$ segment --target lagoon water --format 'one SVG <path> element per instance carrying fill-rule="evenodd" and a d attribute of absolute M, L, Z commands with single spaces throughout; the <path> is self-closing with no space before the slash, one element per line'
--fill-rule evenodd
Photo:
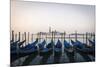
<path fill-rule="evenodd" d="M 36 65 L 41 64 L 42 60 L 45 60 L 41 58 L 43 58 L 43 57 L 38 55 L 34 58 L 31 57 L 31 62 L 28 62 L 28 65 Z M 24 63 L 26 58 L 30 57 L 30 55 L 28 56 L 26 56 L 19 59 L 13 62 L 12 65 L 17 66 L 26 65 L 22 63 Z M 78 53 L 75 53 L 74 59 L 75 57 L 75 62 L 87 62 L 87 59 L 86 59 Z M 67 53 L 65 53 L 60 57 L 59 62 L 60 63 L 70 63 L 69 57 L 65 54 Z M 54 64 L 55 63 L 54 60 L 54 56 L 52 55 L 46 60 L 48 61 L 43 63 L 48 64 Z M 92 60 L 90 61 L 95 61 L 95 58 L 93 56 L 89 55 L 87 56 Z M 29 61 L 28 59 L 27 61 Z"/>

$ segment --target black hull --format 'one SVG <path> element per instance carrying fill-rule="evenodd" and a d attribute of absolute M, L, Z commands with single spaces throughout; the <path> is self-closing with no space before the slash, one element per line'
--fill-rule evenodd
<path fill-rule="evenodd" d="M 69 47 L 69 49 L 65 48 L 64 50 L 69 59 L 70 64 L 71 63 L 75 62 L 75 58 L 74 55 L 75 57 L 75 53 L 74 49 L 70 49 Z"/>
<path fill-rule="evenodd" d="M 54 52 L 54 63 L 60 63 L 59 60 L 60 62 L 60 58 L 62 54 L 62 51 L 56 52 L 55 50 Z"/>
<path fill-rule="evenodd" d="M 53 54 L 53 50 L 52 49 L 46 52 L 42 52 L 41 50 L 39 55 L 43 57 L 41 61 L 40 60 L 40 64 L 46 64 L 49 57 Z"/>
<path fill-rule="evenodd" d="M 52 54 L 53 50 L 52 49 L 46 52 L 42 52 L 42 51 L 41 49 L 39 55 L 42 56 L 47 55 L 47 56 Z"/>
<path fill-rule="evenodd" d="M 34 52 L 26 53 L 11 53 L 11 62 L 12 62 L 22 57 L 33 54 L 35 55 L 39 52 L 35 51 Z"/>
<path fill-rule="evenodd" d="M 95 50 L 91 50 L 91 51 L 86 50 L 82 49 L 84 50 L 77 48 L 76 47 L 76 51 L 82 54 L 91 55 L 95 57 Z"/>
<path fill-rule="evenodd" d="M 88 56 L 91 55 L 93 56 L 93 53 L 95 57 L 95 53 L 92 51 L 90 51 L 83 49 L 76 48 L 76 52 L 80 54 L 85 60 L 85 62 L 93 61 L 95 60 L 93 60 Z"/>
<path fill-rule="evenodd" d="M 32 54 L 28 56 L 25 60 L 22 65 L 23 66 L 29 65 L 31 61 L 35 59 L 38 54 L 38 53 L 33 54 L 35 53 L 32 53 Z"/>

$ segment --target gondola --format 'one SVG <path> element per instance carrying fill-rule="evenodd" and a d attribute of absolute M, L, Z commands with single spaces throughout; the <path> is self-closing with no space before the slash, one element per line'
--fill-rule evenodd
<path fill-rule="evenodd" d="M 12 45 L 10 46 L 14 46 L 20 41 L 18 40 L 14 42 L 9 43 Z"/>
<path fill-rule="evenodd" d="M 78 52 L 82 57 L 83 55 L 83 58 L 87 61 L 91 61 L 90 57 L 88 55 L 96 56 L 95 55 L 95 49 L 93 47 L 89 48 L 84 46 L 84 44 L 77 40 L 76 42 L 73 41 L 72 43 L 74 47 L 76 52 Z"/>
<path fill-rule="evenodd" d="M 72 46 L 71 47 L 70 43 L 68 43 L 65 39 L 64 42 L 64 50 L 69 52 L 73 52 L 73 50 L 71 50 Z"/>
<path fill-rule="evenodd" d="M 54 44 L 52 40 L 51 41 L 48 45 L 46 45 L 45 49 L 44 47 L 40 50 L 39 55 L 43 57 L 40 62 L 40 64 L 46 64 L 48 59 L 53 53 L 53 44 Z"/>
<path fill-rule="evenodd" d="M 45 49 L 43 45 L 42 46 L 40 49 L 40 56 L 51 54 L 53 49 L 53 41 L 52 41 L 47 45 L 46 45 Z"/>
<path fill-rule="evenodd" d="M 16 47 L 18 44 L 21 45 L 27 40 L 22 40 L 24 41 L 20 42 L 20 31 L 19 34 L 19 39 L 14 42 L 14 31 L 12 31 L 12 41 L 11 39 L 10 44 L 11 48 Z M 16 33 L 15 38 L 17 38 L 17 34 Z"/>
<path fill-rule="evenodd" d="M 94 47 L 90 47 L 90 48 L 84 46 L 84 44 L 79 41 L 75 41 L 77 42 L 74 42 L 74 46 L 78 47 L 76 48 L 78 52 L 79 51 L 86 54 L 91 54 L 91 55 L 95 53 L 95 48 Z"/>
<path fill-rule="evenodd" d="M 17 41 L 12 44 L 14 45 L 11 45 L 10 49 L 11 47 L 11 51 L 14 50 L 18 49 L 17 48 L 18 45 L 20 48 L 21 44 L 22 46 L 23 44 L 26 40 L 24 40 L 21 42 Z"/>
<path fill-rule="evenodd" d="M 27 46 L 19 48 L 17 48 L 11 51 L 11 62 L 19 58 L 32 54 L 35 54 L 33 55 L 37 54 L 37 46 L 36 45 L 38 41 L 38 39 L 36 39 L 36 41 L 32 43 L 27 45 Z"/>
<path fill-rule="evenodd" d="M 82 49 L 82 48 L 86 46 L 84 45 L 82 45 L 84 44 L 79 41 L 77 39 L 75 43 L 72 39 L 71 42 L 74 47 L 74 48 L 78 48 Z"/>
<path fill-rule="evenodd" d="M 93 48 L 84 48 L 82 49 L 76 48 L 77 51 L 81 53 L 88 54 L 94 56 L 95 56 L 95 48 L 91 47 Z"/>
<path fill-rule="evenodd" d="M 64 50 L 69 59 L 69 63 L 70 61 L 71 63 L 75 61 L 74 56 L 74 50 L 72 46 L 71 47 L 70 43 L 68 43 L 65 39 L 64 41 Z"/>
<path fill-rule="evenodd" d="M 59 63 L 60 58 L 62 54 L 62 44 L 59 39 L 58 40 L 55 46 L 54 47 L 54 63 Z"/>
<path fill-rule="evenodd" d="M 54 51 L 56 55 L 58 55 L 62 53 L 62 44 L 59 39 L 58 40 L 55 46 L 54 47 Z"/>
<path fill-rule="evenodd" d="M 39 48 L 39 51 L 43 50 L 46 43 L 45 39 L 43 42 L 38 44 Z"/>

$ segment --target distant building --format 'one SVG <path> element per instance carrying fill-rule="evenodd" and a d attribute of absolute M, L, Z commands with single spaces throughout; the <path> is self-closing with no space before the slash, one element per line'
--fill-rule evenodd
<path fill-rule="evenodd" d="M 55 30 L 53 31 L 52 32 L 51 27 L 49 27 L 49 31 L 47 32 L 39 32 L 36 34 L 41 35 L 51 35 L 52 33 L 56 35 L 59 35 L 63 33 L 60 32 Z"/>

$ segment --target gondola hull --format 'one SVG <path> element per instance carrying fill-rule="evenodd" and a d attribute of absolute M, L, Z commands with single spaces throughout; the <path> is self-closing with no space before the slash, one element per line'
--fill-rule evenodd
<path fill-rule="evenodd" d="M 18 52 L 14 51 L 11 52 L 11 62 L 12 62 L 22 57 L 33 54 L 36 55 L 38 53 L 37 49 L 33 50 L 22 50 L 24 51 L 19 50 Z"/>
<path fill-rule="evenodd" d="M 54 48 L 54 53 L 57 57 L 58 56 L 62 54 L 62 49 L 60 48 Z"/>
<path fill-rule="evenodd" d="M 62 49 L 60 48 L 54 48 L 54 63 L 59 63 L 60 61 L 60 59 L 62 55 Z"/>
<path fill-rule="evenodd" d="M 45 48 L 42 50 L 40 50 L 40 56 L 47 55 L 51 55 L 53 53 L 53 49 L 51 48 Z"/>
<path fill-rule="evenodd" d="M 84 48 L 82 49 L 76 48 L 76 51 L 83 54 L 90 55 L 91 55 L 95 57 L 95 48 Z"/>
<path fill-rule="evenodd" d="M 74 59 L 75 53 L 75 52 L 73 48 L 64 48 L 64 50 L 69 59 L 70 64 L 71 63 L 75 62 L 75 57 Z"/>

